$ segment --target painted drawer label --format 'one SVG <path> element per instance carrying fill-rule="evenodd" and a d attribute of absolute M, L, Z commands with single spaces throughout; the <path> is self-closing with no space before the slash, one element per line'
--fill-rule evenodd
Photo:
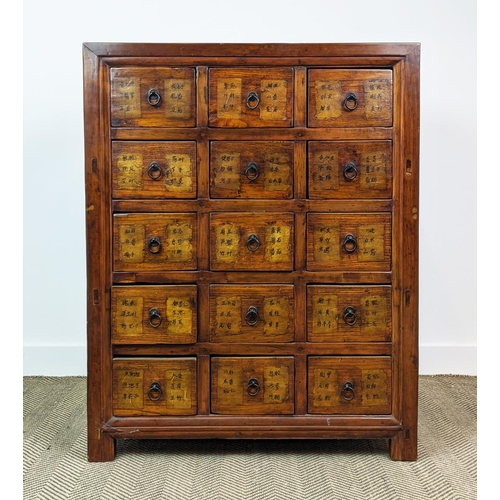
<path fill-rule="evenodd" d="M 145 229 L 144 225 L 136 224 L 132 225 L 128 224 L 123 224 L 119 226 L 119 257 L 121 261 L 128 263 L 139 263 L 144 261 L 144 251 Z"/>
<path fill-rule="evenodd" d="M 166 116 L 172 118 L 189 119 L 192 115 L 191 103 L 192 101 L 192 79 L 170 78 L 165 80 L 164 84 L 165 88 L 165 110 Z"/>
<path fill-rule="evenodd" d="M 122 297 L 118 296 L 116 300 L 116 324 L 115 328 L 118 335 L 135 336 L 141 335 L 143 331 L 143 297 L 139 296 Z"/>
<path fill-rule="evenodd" d="M 193 371 L 191 368 L 178 368 L 167 369 L 165 373 L 166 390 L 165 399 L 167 408 L 172 409 L 190 409 L 192 406 L 192 396 L 191 392 Z"/>
<path fill-rule="evenodd" d="M 241 297 L 237 296 L 218 296 L 216 299 L 216 308 L 215 329 L 216 335 L 220 336 L 237 335 L 241 333 L 242 318 L 241 317 Z"/>
<path fill-rule="evenodd" d="M 218 189 L 234 190 L 239 191 L 241 186 L 240 175 L 240 160 L 241 154 L 237 152 L 225 152 L 220 154 L 216 160 L 216 165 L 214 169 L 214 183 Z"/>
<path fill-rule="evenodd" d="M 112 82 L 113 92 L 113 110 L 116 117 L 120 119 L 141 118 L 141 82 L 139 77 L 131 77 L 129 78 L 114 78 Z"/>
<path fill-rule="evenodd" d="M 219 225 L 216 229 L 217 234 L 216 237 L 216 258 L 218 262 L 227 263 L 233 263 L 238 261 L 239 256 L 240 234 L 240 229 L 238 225 L 229 223 Z"/>
<path fill-rule="evenodd" d="M 123 153 L 119 158 L 117 162 L 118 172 L 117 179 L 118 189 L 135 190 L 143 189 L 143 180 L 142 176 L 143 162 L 143 157 L 139 154 Z"/>
<path fill-rule="evenodd" d="M 360 189 L 364 191 L 373 190 L 385 190 L 387 187 L 387 160 L 386 153 L 382 151 L 373 151 L 363 156 L 361 166 Z"/>
<path fill-rule="evenodd" d="M 183 154 L 173 153 L 165 155 L 165 180 L 164 184 L 166 192 L 173 192 L 190 193 L 193 189 L 193 176 L 191 158 L 189 154 Z"/>
<path fill-rule="evenodd" d="M 316 93 L 315 108 L 315 116 L 317 120 L 324 120 L 335 119 L 341 116 L 342 112 L 341 103 L 341 92 L 342 90 L 340 81 L 323 81 L 319 80 L 315 82 Z"/>
<path fill-rule="evenodd" d="M 189 261 L 192 259 L 193 247 L 192 245 L 193 231 L 192 225 L 188 223 L 176 222 L 175 223 L 167 224 L 165 229 L 166 233 L 166 259 L 171 262 L 180 262 Z"/>
<path fill-rule="evenodd" d="M 381 224 L 371 224 L 369 225 L 358 225 L 358 260 L 362 262 L 384 261 L 384 226 Z"/>
<path fill-rule="evenodd" d="M 241 117 L 241 78 L 224 78 L 217 81 L 217 117 L 224 118 L 237 119 Z"/>
<path fill-rule="evenodd" d="M 287 80 L 271 80 L 263 79 L 261 82 L 261 102 L 259 106 L 261 120 L 287 120 Z"/>
<path fill-rule="evenodd" d="M 138 409 L 142 409 L 144 405 L 144 392 L 143 388 L 144 380 L 144 371 L 141 369 L 128 369 L 124 370 L 117 370 L 116 377 L 118 382 L 117 393 L 117 407 L 120 409 L 131 410 Z"/>

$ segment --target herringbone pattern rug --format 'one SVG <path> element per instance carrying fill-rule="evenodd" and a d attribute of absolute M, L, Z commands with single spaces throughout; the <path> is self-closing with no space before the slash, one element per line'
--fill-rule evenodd
<path fill-rule="evenodd" d="M 477 498 L 476 421 L 476 376 L 420 376 L 419 413 L 419 459 L 415 462 L 394 462 L 389 459 L 387 441 L 234 441 L 214 440 L 118 441 L 116 461 L 105 463 L 88 463 L 86 459 L 86 379 L 82 377 L 24 377 L 24 499 L 141 500 L 373 500 L 472 500 Z"/>

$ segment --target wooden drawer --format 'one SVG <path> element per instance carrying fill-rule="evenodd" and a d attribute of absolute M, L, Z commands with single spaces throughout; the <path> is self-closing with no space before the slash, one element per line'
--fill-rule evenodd
<path fill-rule="evenodd" d="M 196 198 L 197 168 L 196 141 L 179 142 L 137 141 L 113 141 L 112 146 L 112 192 L 113 198 Z"/>
<path fill-rule="evenodd" d="M 310 141 L 308 145 L 308 197 L 314 199 L 347 198 L 392 198 L 392 141 L 334 142 L 330 141 L 326 142 Z"/>
<path fill-rule="evenodd" d="M 293 270 L 293 261 L 294 215 L 290 213 L 211 213 L 211 237 L 210 246 L 212 270 L 233 270 L 286 271 Z"/>
<path fill-rule="evenodd" d="M 188 358 L 114 358 L 113 363 L 113 412 L 115 416 L 134 416 L 187 415 L 193 415 L 197 413 L 197 386 L 196 382 L 197 368 L 196 357 Z"/>
<path fill-rule="evenodd" d="M 211 364 L 211 412 L 217 414 L 294 414 L 294 359 L 290 356 L 281 356 L 279 357 L 213 357 Z"/>
<path fill-rule="evenodd" d="M 389 271 L 391 267 L 391 214 L 313 214 L 309 213 L 307 217 L 307 269 L 314 271 L 330 270 L 359 271 Z"/>
<path fill-rule="evenodd" d="M 166 270 L 197 270 L 197 213 L 147 213 L 145 214 L 114 214 L 113 219 L 113 262 L 115 271 Z"/>
<path fill-rule="evenodd" d="M 308 127 L 364 127 L 368 126 L 387 127 L 392 125 L 392 107 L 393 95 L 392 70 L 351 70 L 329 69 L 309 69 L 308 74 Z"/>
<path fill-rule="evenodd" d="M 307 340 L 311 342 L 351 342 L 390 341 L 392 328 L 392 295 L 390 286 L 324 286 L 309 285 L 307 289 Z"/>
<path fill-rule="evenodd" d="M 209 72 L 209 125 L 216 127 L 292 127 L 293 96 L 293 68 L 211 68 Z"/>
<path fill-rule="evenodd" d="M 166 285 L 164 286 L 116 286 L 112 288 L 111 298 L 112 343 L 117 344 L 182 344 L 195 343 L 197 339 L 197 285 Z"/>
<path fill-rule="evenodd" d="M 309 356 L 308 361 L 308 412 L 312 414 L 347 414 L 358 415 L 391 414 L 391 357 L 361 357 Z"/>
<path fill-rule="evenodd" d="M 210 342 L 292 342 L 294 338 L 294 285 L 244 285 L 240 286 L 224 285 L 210 285 Z"/>
<path fill-rule="evenodd" d="M 210 166 L 210 193 L 212 198 L 254 198 L 289 199 L 293 197 L 293 142 L 231 142 L 221 141 L 211 143 Z"/>
<path fill-rule="evenodd" d="M 195 127 L 195 99 L 196 95 L 195 78 L 195 68 L 138 67 L 110 68 L 111 92 L 110 104 L 111 114 L 111 126 L 116 127 Z"/>

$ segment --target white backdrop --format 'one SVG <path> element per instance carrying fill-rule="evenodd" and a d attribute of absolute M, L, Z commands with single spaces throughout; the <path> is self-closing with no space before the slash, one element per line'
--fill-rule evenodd
<path fill-rule="evenodd" d="M 421 42 L 421 142 L 420 275 L 420 373 L 425 374 L 451 373 L 476 375 L 476 363 L 476 3 L 471 0 L 421 0 L 417 1 L 385 0 L 360 0 L 351 3 L 334 0 L 309 0 L 302 2 L 291 0 L 207 0 L 144 2 L 125 0 L 24 0 L 24 88 L 23 93 L 24 125 L 24 190 L 23 375 L 86 375 L 86 328 L 83 122 L 82 105 L 82 42 L 297 42 Z"/>

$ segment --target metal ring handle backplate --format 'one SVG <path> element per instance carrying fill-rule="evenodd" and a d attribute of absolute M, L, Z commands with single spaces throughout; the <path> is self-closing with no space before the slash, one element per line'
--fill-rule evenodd
<path fill-rule="evenodd" d="M 162 323 L 162 319 L 159 310 L 156 308 L 151 308 L 148 312 L 148 321 L 150 325 L 154 328 L 158 328 L 161 324 Z"/>
<path fill-rule="evenodd" d="M 149 239 L 148 244 L 148 249 L 150 253 L 155 254 L 159 253 L 161 249 L 161 241 L 159 237 L 154 236 Z"/>
<path fill-rule="evenodd" d="M 259 316 L 257 308 L 254 306 L 250 306 L 247 311 L 246 315 L 245 316 L 245 321 L 249 326 L 253 326 L 257 324 L 259 320 Z"/>
<path fill-rule="evenodd" d="M 344 108 L 349 111 L 353 111 L 357 108 L 358 104 L 358 102 L 357 95 L 353 92 L 348 92 L 346 95 L 344 102 Z"/>
<path fill-rule="evenodd" d="M 160 383 L 157 381 L 151 383 L 148 392 L 148 398 L 152 401 L 156 401 L 160 400 L 162 396 L 162 392 Z"/>
<path fill-rule="evenodd" d="M 356 309 L 350 306 L 345 308 L 343 318 L 345 323 L 349 326 L 353 326 L 357 323 Z"/>
<path fill-rule="evenodd" d="M 251 396 L 256 396 L 260 391 L 260 386 L 259 381 L 255 378 L 250 378 L 247 383 L 247 388 L 246 386 L 247 393 Z"/>
<path fill-rule="evenodd" d="M 148 170 L 147 172 L 149 177 L 153 180 L 159 180 L 162 175 L 161 167 L 160 166 L 157 162 L 154 161 L 149 164 Z"/>
<path fill-rule="evenodd" d="M 246 102 L 246 106 L 250 109 L 255 109 L 259 106 L 260 102 L 260 101 L 259 97 L 257 93 L 253 91 L 252 91 L 247 95 Z"/>
<path fill-rule="evenodd" d="M 346 181 L 353 181 L 357 176 L 358 172 L 356 166 L 353 162 L 348 162 L 345 166 L 343 171 L 343 175 Z"/>
<path fill-rule="evenodd" d="M 250 234 L 247 239 L 246 246 L 248 250 L 252 252 L 256 252 L 259 249 L 260 245 L 260 241 L 257 235 L 255 234 Z"/>
<path fill-rule="evenodd" d="M 348 381 L 349 382 L 345 382 L 342 388 L 341 393 L 342 398 L 347 401 L 351 401 L 353 400 L 355 396 L 354 385 L 352 382 Z"/>
<path fill-rule="evenodd" d="M 348 234 L 344 237 L 343 246 L 344 250 L 348 253 L 350 253 L 354 252 L 357 248 L 357 243 L 355 238 L 352 234 Z"/>
<path fill-rule="evenodd" d="M 250 162 L 247 167 L 245 171 L 245 175 L 249 181 L 254 181 L 258 178 L 259 174 L 259 170 L 258 165 L 254 162 Z"/>
<path fill-rule="evenodd" d="M 147 93 L 147 101 L 149 105 L 153 106 L 157 106 L 160 104 L 161 100 L 161 96 L 158 90 L 154 88 L 151 88 Z"/>

